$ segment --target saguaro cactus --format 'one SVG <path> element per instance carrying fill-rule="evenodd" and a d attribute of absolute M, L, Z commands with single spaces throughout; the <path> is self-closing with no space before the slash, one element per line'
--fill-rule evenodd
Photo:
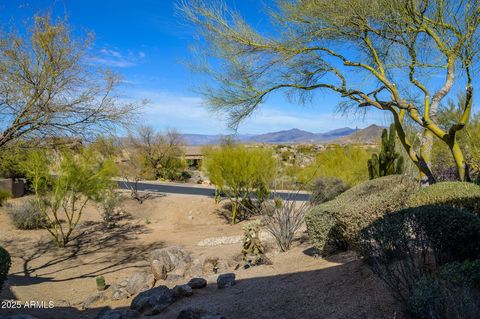
<path fill-rule="evenodd" d="M 392 124 L 389 131 L 386 129 L 383 130 L 382 135 L 382 141 L 381 150 L 379 154 L 373 154 L 371 159 L 368 160 L 368 167 L 370 179 L 372 179 L 384 176 L 403 173 L 403 168 L 404 162 L 403 158 L 396 150 L 395 144 L 396 134 L 395 128 L 393 124 Z"/>

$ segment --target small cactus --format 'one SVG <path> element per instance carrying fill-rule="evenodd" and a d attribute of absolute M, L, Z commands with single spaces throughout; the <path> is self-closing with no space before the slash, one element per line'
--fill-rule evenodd
<path fill-rule="evenodd" d="M 403 174 L 404 159 L 396 150 L 395 140 L 396 138 L 396 133 L 394 124 L 392 124 L 389 131 L 386 129 L 383 130 L 382 135 L 382 141 L 381 150 L 379 154 L 373 154 L 371 159 L 368 160 L 368 167 L 369 175 L 370 179 L 374 179 L 380 177 L 396 174 Z"/>
<path fill-rule="evenodd" d="M 103 276 L 99 276 L 97 277 L 96 278 L 96 283 L 97 289 L 98 291 L 102 291 L 106 289 L 105 278 Z"/>

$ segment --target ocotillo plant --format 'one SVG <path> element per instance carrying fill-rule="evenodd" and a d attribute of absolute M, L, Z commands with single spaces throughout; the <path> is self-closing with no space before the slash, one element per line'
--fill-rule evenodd
<path fill-rule="evenodd" d="M 373 154 L 371 159 L 368 160 L 368 167 L 370 179 L 372 179 L 384 176 L 396 174 L 401 174 L 403 170 L 404 161 L 402 156 L 396 151 L 395 143 L 396 135 L 394 124 L 392 124 L 389 131 L 386 129 L 383 130 L 382 135 L 382 141 L 381 150 L 379 154 Z"/>

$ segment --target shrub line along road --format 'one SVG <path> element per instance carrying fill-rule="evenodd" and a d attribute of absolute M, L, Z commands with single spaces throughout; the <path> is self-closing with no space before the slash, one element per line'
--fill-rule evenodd
<path fill-rule="evenodd" d="M 163 193 L 178 194 L 189 195 L 204 196 L 213 197 L 215 194 L 215 190 L 213 187 L 201 185 L 193 185 L 174 183 L 146 182 L 138 182 L 137 186 L 139 191 L 146 191 L 154 193 Z M 309 201 L 310 194 L 306 192 L 290 193 L 287 191 L 278 191 L 274 194 L 284 199 L 290 198 L 299 201 Z M 118 185 L 120 189 L 128 189 L 134 185 L 134 182 L 118 181 Z"/>

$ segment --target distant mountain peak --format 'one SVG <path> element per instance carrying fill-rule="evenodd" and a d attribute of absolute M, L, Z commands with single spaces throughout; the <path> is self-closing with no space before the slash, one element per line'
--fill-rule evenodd
<path fill-rule="evenodd" d="M 225 136 L 230 136 L 236 141 L 244 143 L 261 143 L 280 144 L 284 143 L 288 144 L 297 143 L 343 143 L 354 142 L 358 139 L 359 135 L 366 135 L 365 141 L 370 142 L 377 138 L 377 134 L 380 130 L 379 137 L 384 127 L 373 124 L 364 129 L 355 129 L 348 127 L 339 128 L 322 133 L 314 133 L 296 128 L 260 134 L 221 135 L 183 134 L 183 137 L 187 144 L 193 146 L 198 145 L 219 144 Z"/>

